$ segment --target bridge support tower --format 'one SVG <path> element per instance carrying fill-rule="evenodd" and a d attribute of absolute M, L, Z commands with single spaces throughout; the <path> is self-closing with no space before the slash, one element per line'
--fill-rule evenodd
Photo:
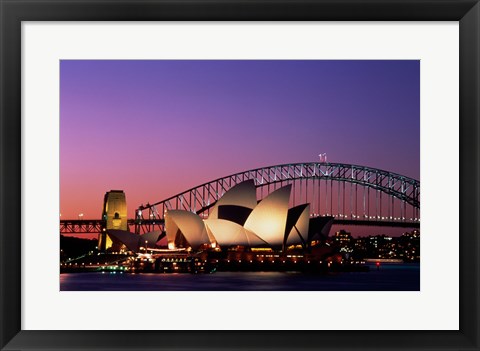
<path fill-rule="evenodd" d="M 107 235 L 107 230 L 112 229 L 123 230 L 128 231 L 127 206 L 125 193 L 121 190 L 112 190 L 105 193 L 102 214 L 102 222 L 103 223 L 98 239 L 98 247 L 100 251 L 105 251 L 113 246 L 113 240 Z"/>

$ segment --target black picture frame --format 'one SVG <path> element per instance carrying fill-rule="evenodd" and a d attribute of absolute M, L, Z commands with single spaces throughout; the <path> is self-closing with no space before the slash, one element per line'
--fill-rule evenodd
<path fill-rule="evenodd" d="M 479 106 L 480 6 L 477 0 L 190 0 L 4 0 L 0 0 L 1 22 L 0 44 L 1 60 L 0 129 L 1 137 L 0 160 L 0 219 L 1 231 L 0 258 L 1 262 L 0 283 L 1 304 L 0 343 L 2 350 L 58 349 L 63 350 L 107 350 L 141 349 L 178 350 L 258 350 L 275 349 L 284 350 L 329 349 L 464 350 L 480 350 L 479 234 Z M 154 20 L 210 21 L 280 21 L 459 21 L 460 33 L 460 288 L 460 331 L 201 331 L 45 331 L 21 330 L 21 177 L 21 21 L 150 21 Z"/>

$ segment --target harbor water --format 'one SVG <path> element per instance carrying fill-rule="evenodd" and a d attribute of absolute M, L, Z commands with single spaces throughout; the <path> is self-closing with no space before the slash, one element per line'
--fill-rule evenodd
<path fill-rule="evenodd" d="M 378 267 L 371 263 L 369 272 L 336 272 L 317 274 L 312 273 L 290 272 L 216 272 L 212 274 L 192 274 L 186 273 L 170 274 L 148 273 L 93 272 L 81 273 L 65 273 L 60 275 L 60 291 L 67 291 L 420 291 L 420 263 L 389 264 L 385 263 Z"/>

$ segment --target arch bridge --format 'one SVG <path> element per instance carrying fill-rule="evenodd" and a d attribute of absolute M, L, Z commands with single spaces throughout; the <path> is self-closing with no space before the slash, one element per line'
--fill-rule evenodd
<path fill-rule="evenodd" d="M 333 216 L 337 224 L 358 225 L 374 225 L 418 228 L 420 221 L 420 181 L 392 172 L 364 166 L 339 163 L 309 162 L 278 165 L 254 169 L 229 175 L 197 186 L 161 201 L 152 204 L 142 205 L 135 212 L 135 232 L 145 232 L 157 229 L 163 229 L 164 215 L 167 210 L 177 209 L 190 211 L 206 217 L 210 209 L 223 194 L 237 184 L 253 178 L 257 191 L 257 198 L 262 199 L 274 190 L 288 184 L 292 184 L 291 207 L 303 203 L 310 203 L 311 216 Z"/>

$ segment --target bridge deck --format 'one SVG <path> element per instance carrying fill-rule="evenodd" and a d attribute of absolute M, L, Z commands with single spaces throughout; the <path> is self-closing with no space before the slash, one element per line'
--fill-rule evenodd
<path fill-rule="evenodd" d="M 84 220 L 60 220 L 60 234 L 84 234 L 101 233 L 102 229 L 105 225 L 105 221 L 99 220 L 91 220 L 88 219 Z M 371 226 L 376 227 L 388 227 L 411 228 L 420 228 L 420 222 L 416 221 L 402 221 L 380 220 L 372 220 L 345 219 L 334 218 L 334 224 L 338 225 Z M 163 225 L 163 220 L 143 220 L 139 223 L 134 219 L 128 219 L 128 226 L 143 225 L 150 226 L 159 225 Z"/>

